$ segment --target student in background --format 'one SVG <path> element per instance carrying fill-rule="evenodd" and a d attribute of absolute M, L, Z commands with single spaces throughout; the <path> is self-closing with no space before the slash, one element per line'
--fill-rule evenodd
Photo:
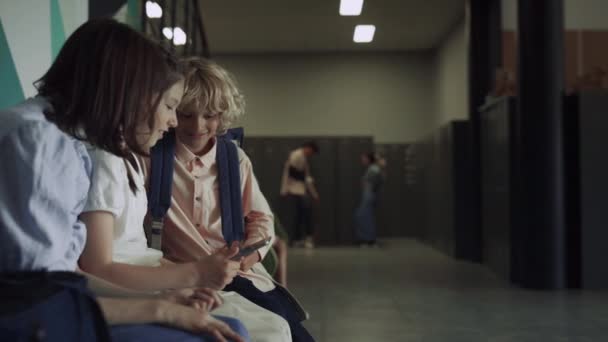
<path fill-rule="evenodd" d="M 374 246 L 376 243 L 376 218 L 375 211 L 377 206 L 378 194 L 383 182 L 384 176 L 380 165 L 386 161 L 379 161 L 373 152 L 369 152 L 361 155 L 361 163 L 366 169 L 361 181 L 362 189 L 360 203 L 355 213 L 355 235 L 357 242 L 360 246 Z"/>
<path fill-rule="evenodd" d="M 293 217 L 292 220 L 288 221 L 294 231 L 293 245 L 298 247 L 303 246 L 307 248 L 314 248 L 314 235 L 312 217 L 312 206 L 311 199 L 318 203 L 320 199 L 311 174 L 308 159 L 314 155 L 319 153 L 319 147 L 314 141 L 304 143 L 301 147 L 290 152 L 289 156 L 284 166 L 281 187 L 281 196 L 285 197 L 292 210 Z"/>

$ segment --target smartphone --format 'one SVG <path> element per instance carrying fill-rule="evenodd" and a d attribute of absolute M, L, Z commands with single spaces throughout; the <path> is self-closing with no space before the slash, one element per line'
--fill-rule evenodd
<path fill-rule="evenodd" d="M 271 241 L 270 237 L 256 242 L 252 244 L 241 248 L 237 254 L 233 257 L 232 256 L 231 260 L 236 261 L 240 260 L 242 257 L 246 257 L 250 255 L 254 252 L 258 250 L 258 249 L 269 245 Z"/>

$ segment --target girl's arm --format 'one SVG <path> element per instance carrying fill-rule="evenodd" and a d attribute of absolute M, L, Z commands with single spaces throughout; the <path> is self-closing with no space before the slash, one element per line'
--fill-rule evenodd
<path fill-rule="evenodd" d="M 236 334 L 227 324 L 212 317 L 207 310 L 200 310 L 162 300 L 154 299 L 129 299 L 107 298 L 98 298 L 101 309 L 105 317 L 109 324 L 137 324 L 156 323 L 170 326 L 182 329 L 196 333 L 207 333 L 213 336 L 219 341 L 225 341 L 228 339 L 232 341 L 241 342 L 245 341 L 242 337 Z"/>
<path fill-rule="evenodd" d="M 112 256 L 113 245 L 114 219 L 113 215 L 107 212 L 99 211 L 92 211 L 81 214 L 81 220 L 87 225 L 87 241 L 83 252 L 79 260 L 79 264 L 82 270 L 96 276 L 123 287 L 139 291 L 154 291 L 172 288 L 183 288 L 199 286 L 221 289 L 237 272 L 229 261 L 231 254 L 235 254 L 235 248 L 203 258 L 197 262 L 178 264 L 166 264 L 159 267 L 141 266 L 114 262 Z"/>
<path fill-rule="evenodd" d="M 87 287 L 96 295 L 102 297 L 129 298 L 157 298 L 161 292 L 155 291 L 139 291 L 126 288 L 115 284 L 94 275 L 86 272 L 80 268 L 75 271 L 87 278 Z"/>

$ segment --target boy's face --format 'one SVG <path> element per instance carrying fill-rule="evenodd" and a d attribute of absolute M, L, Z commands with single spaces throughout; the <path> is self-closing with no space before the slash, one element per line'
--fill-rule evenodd
<path fill-rule="evenodd" d="M 220 113 L 215 113 L 201 112 L 197 113 L 179 112 L 178 114 L 179 126 L 175 129 L 177 138 L 193 153 L 199 155 L 206 153 L 213 137 L 215 137 L 220 121 Z"/>

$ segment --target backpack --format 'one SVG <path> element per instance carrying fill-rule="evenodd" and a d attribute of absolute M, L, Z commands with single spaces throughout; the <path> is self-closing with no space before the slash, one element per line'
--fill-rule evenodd
<path fill-rule="evenodd" d="M 218 170 L 218 184 L 223 237 L 229 245 L 234 241 L 243 242 L 245 235 L 245 227 L 242 206 L 241 181 L 237 146 L 233 141 L 242 146 L 243 142 L 244 132 L 242 128 L 234 128 L 228 130 L 226 134 L 216 137 L 217 148 L 216 159 Z M 171 204 L 172 186 L 174 166 L 176 137 L 174 131 L 169 131 L 151 150 L 151 158 L 149 175 L 148 202 L 148 208 L 152 217 L 151 234 L 151 247 L 160 250 L 162 245 L 162 236 L 163 220 Z M 308 319 L 309 315 L 289 291 L 273 280 L 274 284 L 293 306 L 301 321 Z M 269 253 L 270 256 L 277 255 Z"/>
<path fill-rule="evenodd" d="M 240 185 L 240 173 L 237 147 L 232 141 L 242 144 L 244 132 L 242 128 L 233 128 L 223 135 L 216 138 L 217 147 L 216 160 L 218 169 L 219 195 L 223 235 L 229 245 L 234 241 L 241 241 L 244 237 L 244 219 L 242 215 L 242 205 Z M 152 217 L 151 234 L 151 247 L 160 250 L 162 245 L 162 236 L 163 220 L 171 204 L 172 184 L 174 167 L 175 145 L 176 141 L 175 132 L 172 130 L 161 139 L 151 150 L 148 196 L 148 210 Z"/>

